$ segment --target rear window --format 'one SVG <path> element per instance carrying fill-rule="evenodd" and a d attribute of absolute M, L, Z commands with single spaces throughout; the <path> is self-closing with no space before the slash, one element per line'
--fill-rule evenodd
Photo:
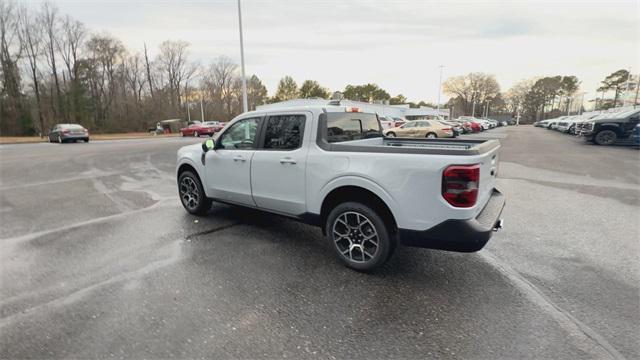
<path fill-rule="evenodd" d="M 71 130 L 81 130 L 85 129 L 80 125 L 74 124 L 66 124 L 68 125 L 64 125 L 61 127 Z"/>
<path fill-rule="evenodd" d="M 334 112 L 336 113 L 327 113 L 327 141 L 330 143 L 364 139 L 376 137 L 382 137 L 380 125 L 375 114 L 346 112 L 344 113 Z"/>

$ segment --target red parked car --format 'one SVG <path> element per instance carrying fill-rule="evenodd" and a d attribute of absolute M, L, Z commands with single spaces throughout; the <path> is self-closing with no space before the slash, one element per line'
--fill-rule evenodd
<path fill-rule="evenodd" d="M 192 124 L 187 127 L 180 129 L 181 136 L 190 136 L 199 137 L 200 135 L 204 135 L 213 136 L 215 133 L 220 131 L 224 126 L 224 124 L 217 121 L 210 121 L 202 123 L 196 123 Z"/>

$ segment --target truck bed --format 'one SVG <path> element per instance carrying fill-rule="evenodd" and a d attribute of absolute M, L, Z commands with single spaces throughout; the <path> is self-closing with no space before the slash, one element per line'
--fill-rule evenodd
<path fill-rule="evenodd" d="M 325 150 L 332 151 L 361 152 L 388 153 L 427 154 L 450 155 L 478 155 L 486 153 L 500 146 L 499 141 L 495 140 L 430 139 L 422 138 L 389 138 L 377 137 L 369 139 L 342 142 L 330 143 L 325 142 L 321 145 Z"/>

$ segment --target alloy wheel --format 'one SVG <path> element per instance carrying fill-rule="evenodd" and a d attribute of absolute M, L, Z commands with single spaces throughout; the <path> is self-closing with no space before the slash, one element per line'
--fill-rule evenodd
<path fill-rule="evenodd" d="M 183 203 L 189 210 L 193 210 L 197 208 L 199 204 L 200 198 L 198 187 L 194 179 L 187 176 L 182 179 L 180 183 L 180 196 Z"/>
<path fill-rule="evenodd" d="M 600 145 L 609 145 L 613 144 L 616 140 L 617 139 L 617 135 L 613 131 L 609 130 L 605 130 L 600 132 L 596 135 L 596 143 Z"/>
<path fill-rule="evenodd" d="M 379 250 L 379 235 L 373 223 L 367 217 L 360 213 L 353 211 L 348 211 L 339 215 L 334 222 L 332 228 L 332 234 L 335 245 L 343 257 L 352 262 L 359 263 L 365 263 L 373 259 Z"/>

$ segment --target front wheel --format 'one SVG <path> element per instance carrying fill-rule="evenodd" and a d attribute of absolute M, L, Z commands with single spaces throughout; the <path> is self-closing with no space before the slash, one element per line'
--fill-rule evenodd
<path fill-rule="evenodd" d="M 199 134 L 196 130 L 194 133 L 194 137 L 199 137 Z"/>
<path fill-rule="evenodd" d="M 207 198 L 203 188 L 203 186 L 198 176 L 190 171 L 185 171 L 178 177 L 178 183 L 180 199 L 184 208 L 190 213 L 196 215 L 205 215 L 211 207 L 211 200 Z"/>
<path fill-rule="evenodd" d="M 381 217 L 372 209 L 366 205 L 355 202 L 346 202 L 336 206 L 328 215 L 325 225 L 327 237 L 338 257 L 346 266 L 359 271 L 370 271 L 382 265 L 390 256 L 395 246 L 387 226 Z"/>
<path fill-rule="evenodd" d="M 602 130 L 596 134 L 594 138 L 594 142 L 599 145 L 611 145 L 615 143 L 617 139 L 617 135 L 615 131 L 611 130 Z"/>
<path fill-rule="evenodd" d="M 385 135 L 388 137 L 396 137 L 396 134 L 393 132 L 389 132 Z"/>

